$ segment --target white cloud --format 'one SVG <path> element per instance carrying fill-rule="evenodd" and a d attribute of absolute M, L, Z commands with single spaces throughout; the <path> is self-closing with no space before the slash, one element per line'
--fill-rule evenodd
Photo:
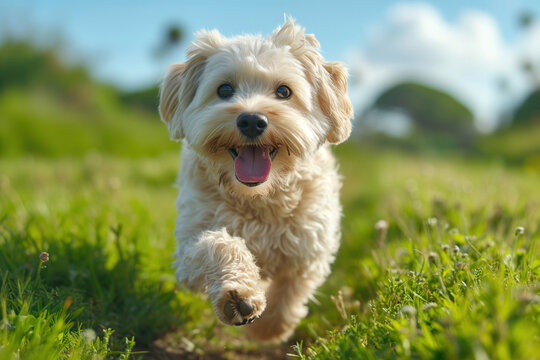
<path fill-rule="evenodd" d="M 351 85 L 351 96 L 358 112 L 362 112 L 382 90 L 402 80 L 418 80 L 449 92 L 469 107 L 475 114 L 478 127 L 484 130 L 492 129 L 497 119 L 523 96 L 530 86 L 520 69 L 520 60 L 524 52 L 531 53 L 530 57 L 540 60 L 540 47 L 531 44 L 540 44 L 540 26 L 531 28 L 517 44 L 508 44 L 504 42 L 496 22 L 489 14 L 474 10 L 464 11 L 455 22 L 449 22 L 443 18 L 438 10 L 429 4 L 408 4 L 396 4 L 390 11 L 385 21 L 372 30 L 364 46 L 350 51 L 348 62 L 352 72 L 359 80 Z M 507 90 L 501 90 L 496 83 L 503 78 L 507 83 Z"/>

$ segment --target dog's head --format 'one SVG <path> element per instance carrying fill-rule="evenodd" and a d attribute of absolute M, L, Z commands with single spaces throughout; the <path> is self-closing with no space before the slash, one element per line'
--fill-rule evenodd
<path fill-rule="evenodd" d="M 172 139 L 183 139 L 213 168 L 218 181 L 235 193 L 251 196 L 268 194 L 294 171 L 296 161 L 312 154 L 325 142 L 340 143 L 349 136 L 351 129 L 352 106 L 347 93 L 347 71 L 339 62 L 326 62 L 318 51 L 319 45 L 314 36 L 307 34 L 291 20 L 287 20 L 283 26 L 275 30 L 271 37 L 249 36 L 225 38 L 216 31 L 204 31 L 199 33 L 196 40 L 188 50 L 188 60 L 184 63 L 177 63 L 170 66 L 162 85 L 159 111 L 162 119 L 167 125 Z"/>

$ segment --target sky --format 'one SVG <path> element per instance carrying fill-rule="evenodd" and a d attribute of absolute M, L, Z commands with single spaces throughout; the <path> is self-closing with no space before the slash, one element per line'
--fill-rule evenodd
<path fill-rule="evenodd" d="M 266 1 L 189 1 L 111 0 L 107 1 L 39 0 L 0 0 L 0 35 L 8 33 L 22 35 L 30 34 L 42 42 L 53 37 L 61 38 L 67 51 L 65 56 L 88 63 L 95 77 L 129 90 L 141 88 L 158 83 L 165 68 L 171 62 L 185 60 L 184 51 L 198 29 L 217 29 L 226 36 L 249 33 L 269 34 L 282 23 L 285 14 L 293 17 L 310 33 L 314 33 L 321 44 L 323 56 L 328 60 L 338 60 L 346 63 L 351 73 L 350 93 L 357 113 L 361 113 L 383 89 L 401 80 L 416 79 L 451 93 L 473 111 L 479 128 L 488 131 L 508 108 L 523 98 L 532 86 L 518 66 L 524 54 L 540 62 L 540 25 L 536 24 L 525 33 L 518 25 L 518 17 L 524 10 L 540 16 L 540 0 L 493 0 L 489 1 L 445 0 L 427 2 L 314 0 Z M 185 32 L 184 41 L 178 49 L 161 58 L 154 56 L 168 24 L 180 24 Z M 503 92 L 497 85 L 502 78 L 507 85 Z"/>

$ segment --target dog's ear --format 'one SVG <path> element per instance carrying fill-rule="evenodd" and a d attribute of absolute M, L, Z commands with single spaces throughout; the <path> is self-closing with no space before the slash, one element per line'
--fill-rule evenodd
<path fill-rule="evenodd" d="M 179 112 L 179 92 L 182 82 L 182 73 L 186 65 L 185 63 L 175 63 L 169 66 L 164 79 L 161 85 L 160 92 L 159 112 L 162 120 L 168 127 L 171 139 L 178 140 L 182 139 L 184 136 L 181 121 L 181 115 Z"/>
<path fill-rule="evenodd" d="M 337 144 L 346 140 L 350 135 L 352 126 L 351 121 L 353 114 L 353 108 L 348 94 L 347 79 L 347 70 L 340 62 L 324 62 L 321 70 L 326 73 L 322 74 L 317 95 L 318 100 L 321 110 L 330 121 L 330 128 L 327 135 L 327 140 L 331 143 Z"/>
<path fill-rule="evenodd" d="M 330 125 L 327 135 L 327 141 L 337 144 L 344 141 L 349 137 L 351 130 L 351 119 L 353 115 L 353 108 L 348 95 L 347 82 L 347 70 L 340 62 L 326 62 L 319 52 L 319 44 L 313 34 L 305 34 L 305 29 L 295 24 L 293 19 L 288 18 L 282 26 L 275 30 L 272 36 L 272 40 L 276 46 L 288 46 L 291 52 L 304 66 L 307 78 L 316 90 L 318 103 L 323 113 L 329 121 Z"/>
<path fill-rule="evenodd" d="M 176 63 L 169 66 L 160 89 L 160 98 L 159 111 L 162 121 L 167 124 L 171 139 L 176 140 L 184 139 L 184 127 L 182 121 L 183 116 L 186 109 L 190 104 L 195 96 L 199 82 L 199 79 L 204 69 L 208 57 L 215 53 L 223 41 L 223 37 L 215 30 L 211 31 L 201 31 L 196 36 L 196 40 L 192 43 L 187 52 L 188 60 L 184 63 Z"/>

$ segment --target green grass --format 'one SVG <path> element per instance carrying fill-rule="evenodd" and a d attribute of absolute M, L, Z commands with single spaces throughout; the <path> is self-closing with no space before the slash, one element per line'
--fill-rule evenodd
<path fill-rule="evenodd" d="M 305 323 L 306 327 L 321 324 L 325 319 L 338 329 L 327 335 L 319 329 L 316 333 L 318 340 L 308 346 L 297 345 L 296 355 L 303 359 L 399 358 L 442 359 L 482 358 L 505 359 L 529 359 L 538 357 L 540 334 L 540 314 L 538 241 L 540 237 L 539 176 L 516 169 L 512 170 L 498 164 L 468 163 L 437 159 L 414 159 L 392 155 L 379 155 L 375 162 L 358 155 L 357 161 L 364 164 L 365 175 L 351 168 L 354 166 L 350 152 L 343 160 L 345 173 L 352 171 L 347 181 L 357 181 L 357 187 L 345 187 L 344 192 L 346 198 L 343 245 L 325 292 L 336 295 L 340 284 L 344 284 L 341 295 L 333 297 L 339 313 L 312 316 Z M 388 229 L 376 231 L 375 225 L 379 218 L 387 221 Z M 327 298 L 323 308 L 330 308 L 332 303 Z"/>
<path fill-rule="evenodd" d="M 0 296 L 5 310 L 3 317 L 5 335 L 1 346 L 19 344 L 23 358 L 30 358 L 43 347 L 51 348 L 67 357 L 72 357 L 72 351 L 86 353 L 79 329 L 92 329 L 106 338 L 108 328 L 114 329 L 116 336 L 110 338 L 124 344 L 123 337 L 130 339 L 135 336 L 139 345 L 146 345 L 174 325 L 183 324 L 191 316 L 188 311 L 196 311 L 198 306 L 188 307 L 194 297 L 189 294 L 177 295 L 170 265 L 171 250 L 174 246 L 171 234 L 174 211 L 173 199 L 175 190 L 172 186 L 177 164 L 177 156 L 161 157 L 159 165 L 152 159 L 133 162 L 91 155 L 83 159 L 64 160 L 26 159 L 4 160 L 0 166 L 0 270 L 3 282 Z M 32 323 L 12 321 L 10 317 L 25 318 L 30 314 L 43 319 L 36 319 L 42 326 L 42 343 L 34 343 L 16 333 L 34 332 Z M 50 253 L 50 260 L 42 265 L 38 255 L 43 251 Z M 64 348 L 62 337 L 70 338 L 69 346 Z M 119 350 L 110 344 L 108 348 L 114 353 Z M 107 348 L 102 339 L 99 349 Z M 2 350 L 10 352 L 11 346 Z"/>
<path fill-rule="evenodd" d="M 540 172 L 540 142 L 537 140 L 540 135 L 540 122 L 533 123 L 502 129 L 494 133 L 483 137 L 479 140 L 478 147 L 479 151 L 492 157 L 497 157 L 505 160 L 510 163 L 517 164 L 521 164 L 530 171 L 536 172 Z"/>
<path fill-rule="evenodd" d="M 302 358 L 327 359 L 344 358 L 496 358 L 501 359 L 534 358 L 538 350 L 540 323 L 538 239 L 540 235 L 539 175 L 493 163 L 472 163 L 457 159 L 423 158 L 344 146 L 337 148 L 345 181 L 342 198 L 344 203 L 343 240 L 332 274 L 310 305 L 310 314 L 300 325 L 292 342 L 304 345 L 284 350 Z M 172 235 L 176 189 L 173 185 L 179 154 L 172 152 L 154 157 L 131 159 L 91 154 L 81 158 L 50 159 L 27 157 L 3 159 L 0 165 L 0 256 L 2 319 L 0 334 L 0 358 L 34 359 L 37 353 L 54 358 L 119 358 L 147 356 L 155 340 L 169 333 L 161 342 L 186 353 L 231 356 L 240 352 L 259 351 L 259 345 L 245 341 L 240 330 L 218 324 L 206 299 L 176 286 L 170 263 L 175 244 Z M 381 218 L 389 224 L 385 232 L 374 227 Z M 38 256 L 43 251 L 50 253 L 50 261 L 42 264 Z M 524 234 L 515 234 L 517 227 L 524 227 Z"/>
<path fill-rule="evenodd" d="M 0 156 L 11 157 L 30 155 L 41 157 L 62 157 L 67 156 L 78 157 L 83 156 L 90 151 L 124 157 L 154 156 L 171 151 L 178 147 L 169 141 L 165 125 L 161 124 L 156 112 L 151 113 L 146 110 L 133 107 L 125 107 L 115 97 L 115 93 L 106 88 L 96 90 L 95 86 L 86 88 L 81 85 L 81 89 L 70 94 L 68 98 L 63 94 L 56 94 L 48 89 L 40 88 L 22 89 L 24 90 L 10 89 L 0 94 Z"/>

